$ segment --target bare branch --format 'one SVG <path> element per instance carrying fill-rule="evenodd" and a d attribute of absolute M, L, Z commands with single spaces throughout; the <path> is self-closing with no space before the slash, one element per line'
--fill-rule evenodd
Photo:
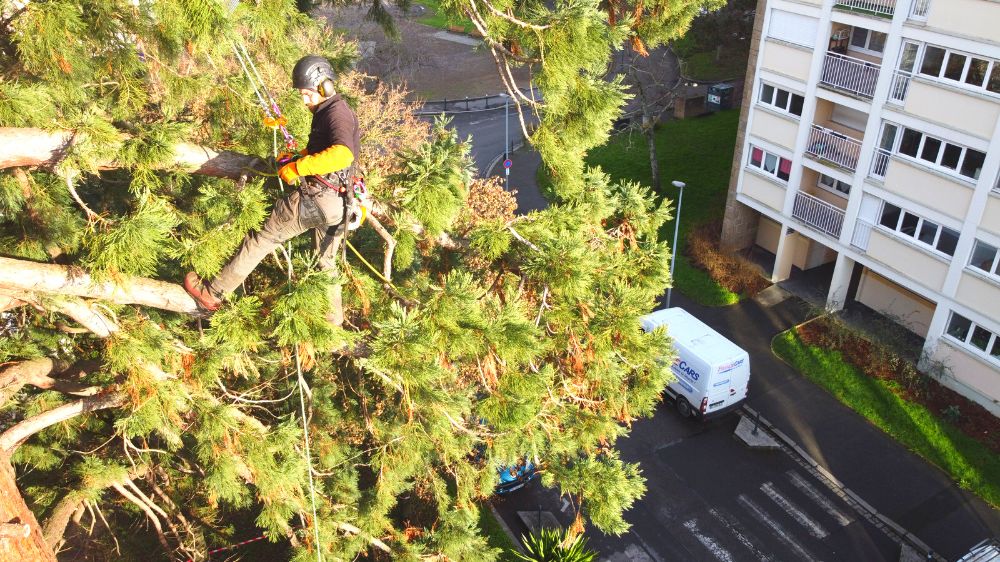
<path fill-rule="evenodd" d="M 392 267 L 392 259 L 396 242 L 394 238 L 376 217 L 369 215 L 368 220 L 374 230 L 382 237 L 386 244 L 386 249 L 383 264 L 383 275 L 387 281 L 391 281 Z"/>
<path fill-rule="evenodd" d="M 8 454 L 29 437 L 53 425 L 66 421 L 82 414 L 103 409 L 118 407 L 126 403 L 126 396 L 120 393 L 112 392 L 84 398 L 80 400 L 62 405 L 37 415 L 27 418 L 0 434 L 0 450 Z"/>
<path fill-rule="evenodd" d="M 526 28 L 538 31 L 542 31 L 550 28 L 552 25 L 542 25 L 532 24 L 518 19 L 507 13 L 501 11 L 496 8 L 487 0 L 482 0 L 483 4 L 490 10 L 490 12 L 497 16 L 523 28 Z M 475 0 L 470 0 L 470 2 L 475 2 Z"/>
<path fill-rule="evenodd" d="M 96 311 L 92 305 L 79 299 L 60 299 L 54 308 L 72 319 L 100 338 L 106 338 L 119 329 L 117 324 L 100 313 Z"/>
<path fill-rule="evenodd" d="M 163 532 L 162 526 L 159 519 L 150 507 L 144 502 L 120 484 L 116 483 L 111 486 L 124 497 L 140 508 L 146 515 L 153 524 L 157 534 L 158 539 L 161 545 L 167 553 L 171 552 L 171 548 Z"/>

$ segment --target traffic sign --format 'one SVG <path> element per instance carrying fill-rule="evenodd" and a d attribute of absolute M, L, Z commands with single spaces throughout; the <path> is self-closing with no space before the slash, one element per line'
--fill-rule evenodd
<path fill-rule="evenodd" d="M 503 163 L 503 167 L 507 169 L 511 168 L 512 164 L 512 160 L 510 159 L 506 159 Z"/>

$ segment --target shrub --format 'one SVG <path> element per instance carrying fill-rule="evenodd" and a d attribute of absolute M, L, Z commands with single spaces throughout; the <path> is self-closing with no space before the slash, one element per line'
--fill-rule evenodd
<path fill-rule="evenodd" d="M 721 227 L 718 221 L 712 221 L 698 226 L 688 235 L 685 253 L 694 266 L 705 271 L 717 282 L 728 290 L 746 297 L 751 297 L 770 285 L 769 281 L 762 277 L 760 269 L 748 260 L 737 254 L 720 250 L 719 245 L 719 234 Z"/>

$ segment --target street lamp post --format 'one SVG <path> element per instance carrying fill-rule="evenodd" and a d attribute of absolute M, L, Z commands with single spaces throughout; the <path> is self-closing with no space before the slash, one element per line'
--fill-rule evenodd
<path fill-rule="evenodd" d="M 505 101 L 505 134 L 504 157 L 505 162 L 510 156 L 509 152 L 510 148 L 509 139 L 509 102 L 510 98 L 508 94 L 504 93 L 503 94 Z M 505 168 L 505 190 L 509 192 L 509 168 Z"/>
<path fill-rule="evenodd" d="M 683 190 L 686 185 L 683 181 L 674 180 L 671 184 L 679 189 L 678 203 L 677 212 L 675 218 L 675 228 L 670 269 L 671 285 L 668 289 L 666 301 L 666 308 L 670 307 L 672 288 L 674 281 L 674 271 L 677 253 L 677 246 L 679 225 L 683 194 Z"/>

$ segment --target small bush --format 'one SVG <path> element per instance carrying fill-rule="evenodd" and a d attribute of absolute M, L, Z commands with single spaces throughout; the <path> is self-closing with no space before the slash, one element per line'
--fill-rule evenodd
<path fill-rule="evenodd" d="M 696 227 L 688 237 L 685 253 L 693 265 L 705 271 L 717 282 L 728 290 L 746 297 L 751 297 L 771 284 L 762 276 L 758 267 L 746 259 L 734 253 L 724 252 L 719 249 L 719 233 L 722 227 L 716 220 Z"/>

